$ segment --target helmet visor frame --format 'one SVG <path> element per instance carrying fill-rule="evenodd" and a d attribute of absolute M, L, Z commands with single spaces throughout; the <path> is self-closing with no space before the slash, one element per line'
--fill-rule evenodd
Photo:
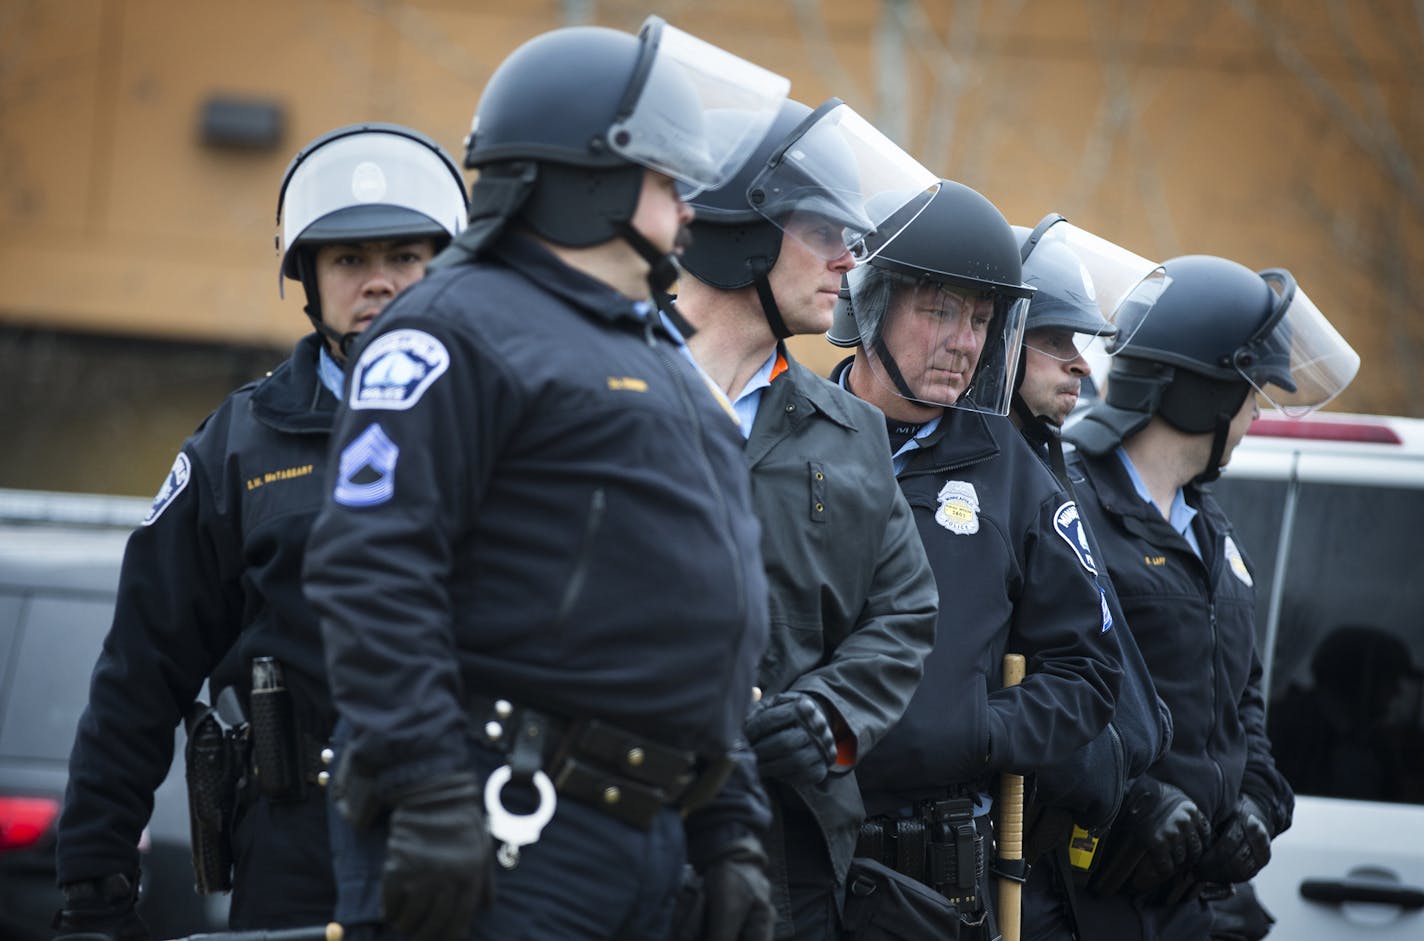
<path fill-rule="evenodd" d="M 1358 372 L 1361 358 L 1298 285 L 1291 274 L 1283 269 L 1268 269 L 1258 272 L 1271 288 L 1275 301 L 1275 310 L 1261 331 L 1236 352 L 1233 363 L 1237 371 L 1267 403 L 1288 417 L 1301 418 L 1330 402 L 1348 386 Z"/>
<path fill-rule="evenodd" d="M 866 362 L 875 381 L 899 397 L 919 404 L 1007 415 L 1011 406 L 1030 296 L 995 288 L 972 288 L 921 274 L 891 272 L 875 264 L 851 269 L 845 277 Z"/>
<path fill-rule="evenodd" d="M 870 260 L 913 221 L 938 192 L 941 180 L 842 101 L 832 99 L 813 112 L 776 152 L 748 186 L 747 202 L 756 212 L 829 262 L 849 253 L 857 265 Z"/>
<path fill-rule="evenodd" d="M 606 134 L 607 146 L 624 159 L 666 175 L 683 184 L 683 199 L 726 183 L 742 167 L 771 124 L 789 90 L 790 80 L 650 16 L 639 31 L 645 55 L 652 59 L 635 71 L 636 97 L 613 121 Z M 709 133 L 709 113 L 718 113 L 717 134 Z"/>

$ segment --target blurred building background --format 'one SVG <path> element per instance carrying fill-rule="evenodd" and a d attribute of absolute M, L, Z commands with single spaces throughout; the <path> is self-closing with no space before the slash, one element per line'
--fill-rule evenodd
<path fill-rule="evenodd" d="M 792 95 L 813 105 L 832 95 L 843 97 L 937 172 L 981 190 L 1017 224 L 1031 225 L 1049 210 L 1152 258 L 1207 251 L 1260 267 L 1286 266 L 1364 358 L 1360 376 L 1332 408 L 1424 416 L 1420 393 L 1424 344 L 1424 0 L 724 0 L 720 2 L 588 0 L 0 0 L 0 486 L 148 494 L 158 487 L 180 442 L 231 388 L 270 369 L 305 328 L 299 287 L 279 299 L 274 243 L 278 184 L 293 151 L 322 131 L 359 120 L 395 121 L 425 130 L 457 156 L 485 78 L 517 43 L 559 24 L 594 23 L 634 30 L 649 12 L 793 78 Z M 824 371 L 838 352 L 814 338 L 798 340 L 798 352 Z"/>

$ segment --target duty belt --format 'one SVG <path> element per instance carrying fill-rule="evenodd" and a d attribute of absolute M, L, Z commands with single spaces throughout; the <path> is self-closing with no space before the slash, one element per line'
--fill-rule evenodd
<path fill-rule="evenodd" d="M 705 760 L 692 751 L 670 747 L 598 719 L 561 717 L 502 699 L 476 699 L 469 712 L 477 724 L 480 744 L 507 754 L 514 779 L 543 770 L 559 793 L 633 826 L 646 830 L 662 809 L 670 806 L 686 816 L 718 795 L 734 764 L 726 755 Z"/>
<path fill-rule="evenodd" d="M 874 859 L 936 890 L 966 913 L 980 911 L 984 904 L 979 892 L 986 875 L 986 843 L 992 838 L 987 815 L 979 818 L 973 816 L 974 800 L 971 796 L 916 802 L 913 815 L 905 816 L 878 815 L 868 818 L 862 825 L 855 855 Z"/>

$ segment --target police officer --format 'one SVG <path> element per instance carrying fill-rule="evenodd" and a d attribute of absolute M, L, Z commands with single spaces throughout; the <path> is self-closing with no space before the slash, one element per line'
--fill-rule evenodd
<path fill-rule="evenodd" d="M 1105 398 L 1065 434 L 1077 448 L 1067 466 L 1158 691 L 1173 712 L 1174 738 L 1169 752 L 1133 783 L 1122 810 L 1099 850 L 1102 858 L 1078 907 L 1084 931 L 1122 938 L 1207 937 L 1211 918 L 1204 900 L 1250 878 L 1269 860 L 1270 840 L 1289 826 L 1293 807 L 1292 791 L 1274 766 L 1265 729 L 1260 661 L 1254 647 L 1254 579 L 1251 564 L 1233 537 L 1231 526 L 1205 485 L 1215 479 L 1258 411 L 1253 390 L 1291 415 L 1319 407 L 1345 387 L 1358 369 L 1358 358 L 1283 269 L 1254 272 L 1224 258 L 1188 255 L 1164 263 L 1170 282 L 1144 322 L 1131 333 L 1144 310 L 1118 320 L 1129 340 L 1115 344 Z"/>
<path fill-rule="evenodd" d="M 990 201 L 966 186 L 946 181 L 930 204 L 887 248 L 847 274 L 848 296 L 839 307 L 829 340 L 856 351 L 833 376 L 885 414 L 899 484 L 909 502 L 938 583 L 941 604 L 936 639 L 922 682 L 899 725 L 861 762 L 860 781 L 869 815 L 861 850 L 915 876 L 959 902 L 964 936 L 993 938 L 985 860 L 992 780 L 1002 771 L 1028 773 L 1064 760 L 1099 734 L 1110 717 L 1121 677 L 1105 635 L 1113 629 L 1094 579 L 1094 561 L 1079 538 L 1074 503 L 1004 416 L 1008 409 L 1025 308 L 1034 290 L 1022 283 L 1019 246 L 1010 227 Z M 1028 677 L 1018 686 L 1002 687 L 1001 658 L 1012 651 L 1028 657 Z"/>
<path fill-rule="evenodd" d="M 852 769 L 899 717 L 913 692 L 933 638 L 937 591 L 909 510 L 893 478 L 882 417 L 876 409 L 797 363 L 783 342 L 789 336 L 828 330 L 843 273 L 894 236 L 898 219 L 926 203 L 938 181 L 838 99 L 832 99 L 815 110 L 789 100 L 743 170 L 726 185 L 695 197 L 691 245 L 683 255 L 677 308 L 694 329 L 687 347 L 731 401 L 741 422 L 770 590 L 772 642 L 756 673 L 762 697 L 746 728 L 776 815 L 767 844 L 778 903 L 776 937 L 837 938 L 839 899 L 864 812 Z"/>
<path fill-rule="evenodd" d="M 740 167 L 777 112 L 787 81 L 651 18 L 638 36 L 593 26 L 556 30 L 524 43 L 497 68 L 483 92 L 467 147 L 465 165 L 476 170 L 470 225 L 425 280 L 401 298 L 359 342 L 334 431 L 330 499 L 314 527 L 307 560 L 307 595 L 320 614 L 334 696 L 343 720 L 334 789 L 340 921 L 366 936 L 413 938 L 659 939 L 667 936 L 685 855 L 702 876 L 704 921 L 691 929 L 715 941 L 770 937 L 771 909 L 759 835 L 769 818 L 749 750 L 732 761 L 767 634 L 766 589 L 737 424 L 659 324 L 649 296 L 670 286 L 676 238 L 692 214 L 677 192 L 719 185 Z"/>
<path fill-rule="evenodd" d="M 56 922 L 63 934 L 129 939 L 148 936 L 135 911 L 139 837 L 172 757 L 173 729 L 209 677 L 214 691 L 231 687 L 247 713 L 254 659 L 269 678 L 280 670 L 287 723 L 254 727 L 245 741 L 252 754 L 281 754 L 291 759 L 280 767 L 257 768 L 246 746 L 230 756 L 231 767 L 204 794 L 217 805 L 235 804 L 232 820 L 211 822 L 214 847 L 231 835 L 233 928 L 270 928 L 326 921 L 333 901 L 323 793 L 315 784 L 320 752 L 334 720 L 315 617 L 301 594 L 300 569 L 309 528 L 321 506 L 328 434 L 340 390 L 343 349 L 401 290 L 422 276 L 426 264 L 463 225 L 466 213 L 462 173 L 436 143 L 415 131 L 394 125 L 364 124 L 341 128 L 314 140 L 292 160 L 279 195 L 283 274 L 302 283 L 314 330 L 269 377 L 238 389 L 186 440 L 146 519 L 130 538 L 122 569 L 114 621 L 94 673 L 89 704 L 78 726 L 58 844 L 58 876 L 67 900 Z M 227 862 L 220 860 L 198 879 L 209 890 L 228 886 Z"/>
<path fill-rule="evenodd" d="M 1068 222 L 1063 216 L 1052 212 L 1031 229 L 1014 227 L 1021 244 L 1024 282 L 1036 289 L 1026 315 L 1025 334 L 1010 418 L 1068 491 L 1073 492 L 1065 470 L 1060 430 L 1077 401 L 1081 382 L 1092 374 L 1086 354 L 1091 346 L 1118 336 L 1117 318 L 1140 307 L 1151 307 L 1166 280 L 1162 267 Z M 1171 715 L 1157 694 L 1106 571 L 1099 564 L 1096 579 L 1112 618 L 1123 678 L 1111 723 L 1096 739 L 1060 764 L 1041 769 L 1035 776 L 1025 824 L 1025 854 L 1031 868 L 1023 893 L 1023 938 L 1027 941 L 1067 940 L 1075 937 L 1074 902 L 1094 862 L 1094 842 L 1117 812 L 1127 784 L 1161 756 L 1171 739 Z M 1100 559 L 1089 526 L 1082 527 L 1095 559 Z"/>

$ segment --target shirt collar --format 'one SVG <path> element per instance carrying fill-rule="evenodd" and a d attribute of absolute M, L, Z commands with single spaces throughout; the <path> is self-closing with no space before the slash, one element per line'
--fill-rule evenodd
<path fill-rule="evenodd" d="M 1174 495 L 1168 518 L 1169 524 L 1191 544 L 1196 551 L 1197 547 L 1195 535 L 1190 527 L 1198 511 L 1186 502 L 1183 489 L 1179 486 Z M 1146 502 L 1155 505 L 1150 492 L 1131 459 L 1124 448 L 1120 445 L 1114 450 L 1126 470 L 1136 492 Z"/>
<path fill-rule="evenodd" d="M 323 386 L 328 389 L 339 402 L 342 398 L 344 379 L 343 367 L 336 362 L 324 341 L 319 348 L 318 363 L 318 376 Z"/>

